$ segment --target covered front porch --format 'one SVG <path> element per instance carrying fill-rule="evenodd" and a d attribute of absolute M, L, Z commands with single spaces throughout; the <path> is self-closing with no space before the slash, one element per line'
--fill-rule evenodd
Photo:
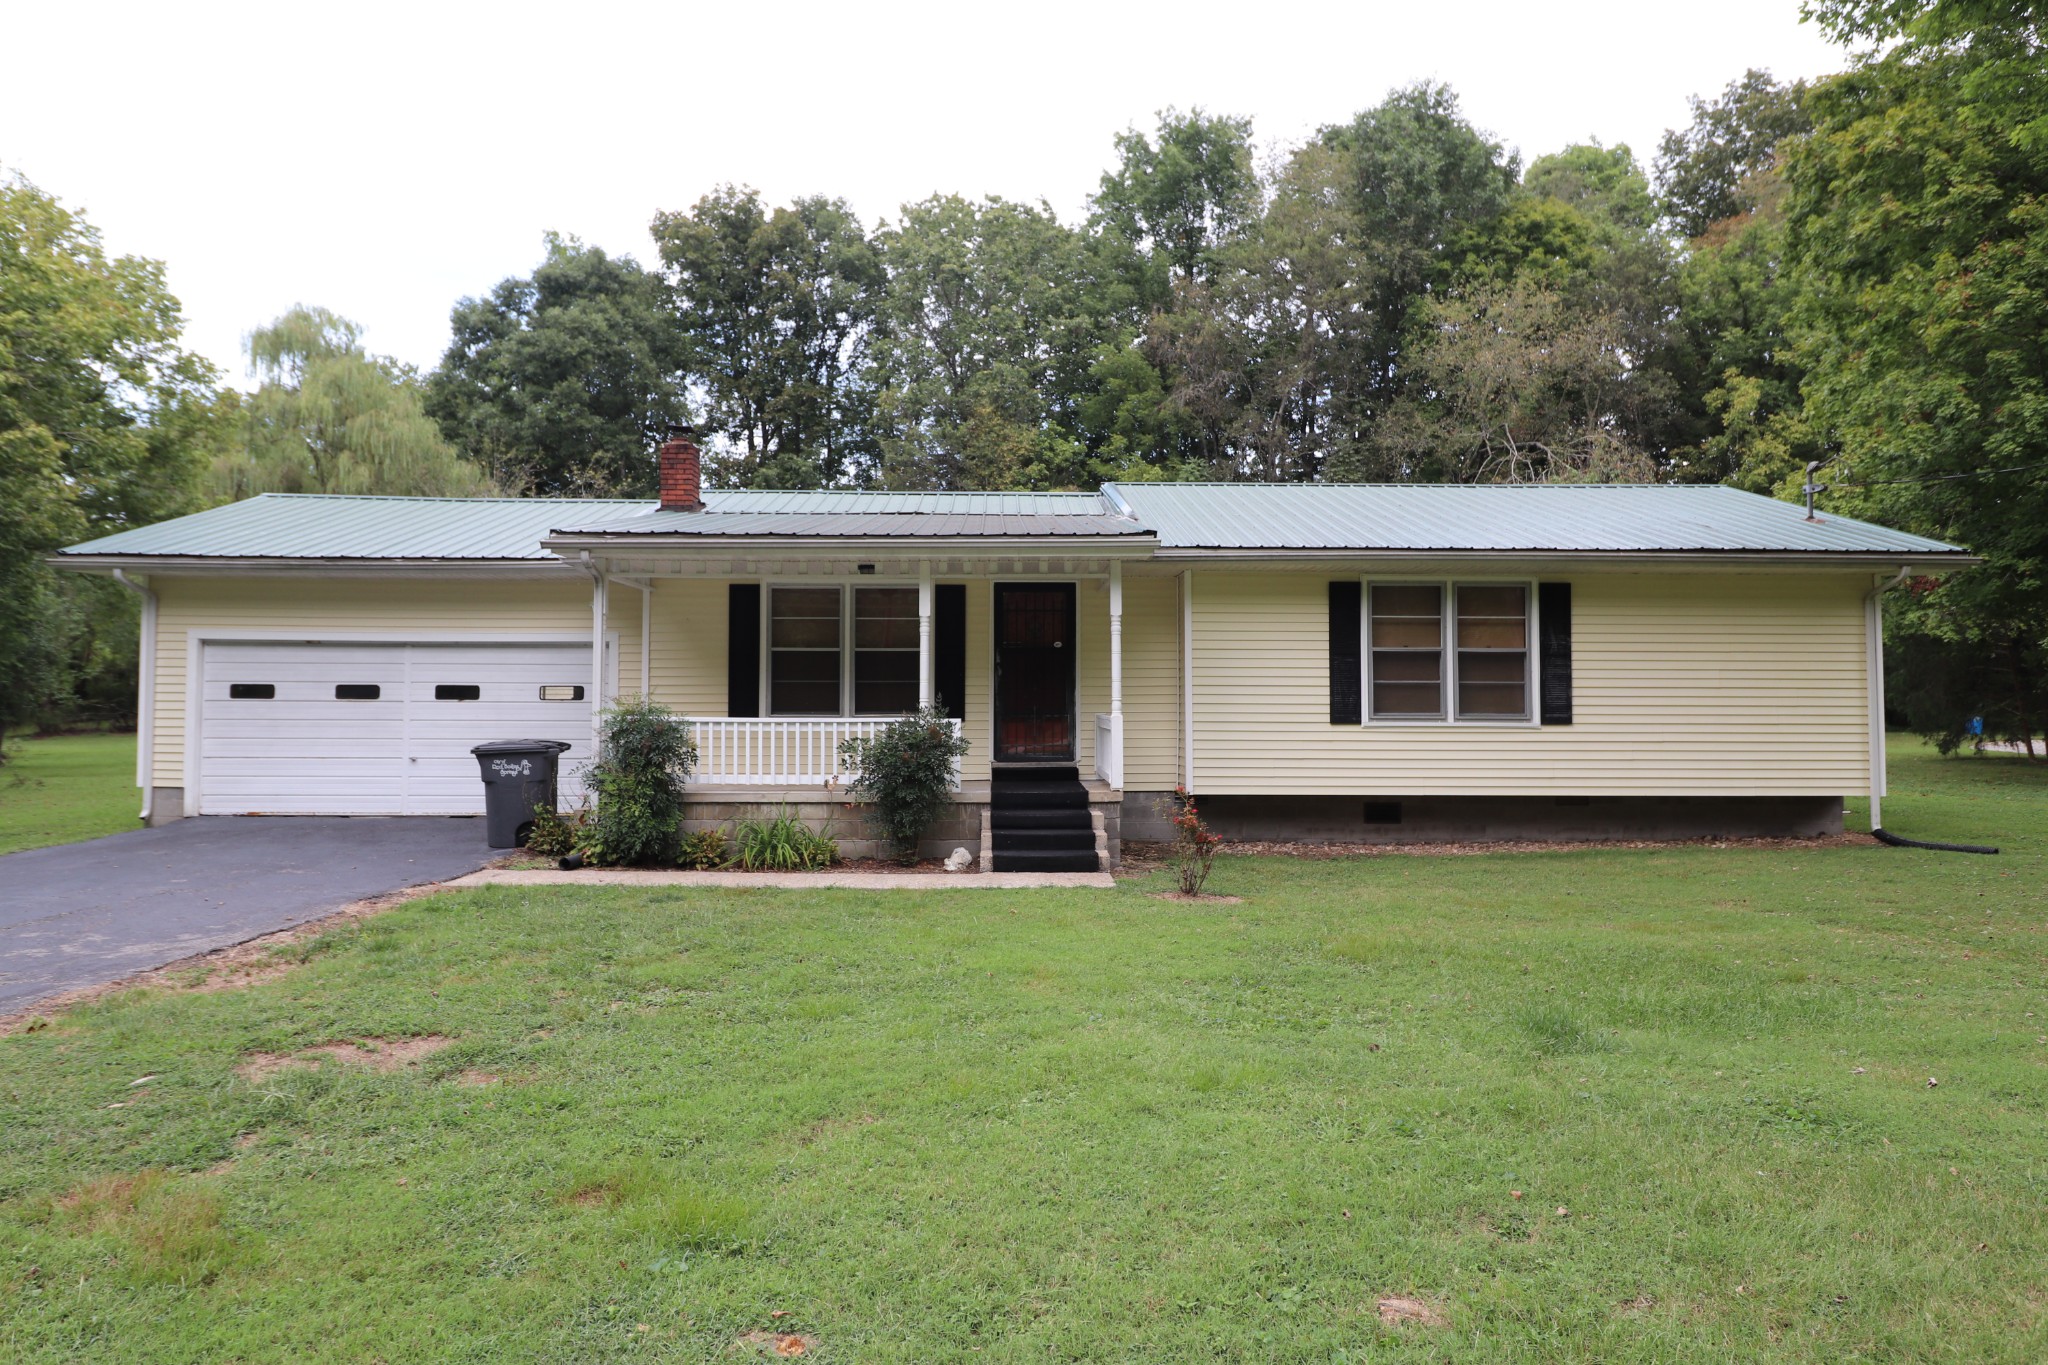
<path fill-rule="evenodd" d="M 961 555 L 905 557 L 705 555 L 693 546 L 578 559 L 592 580 L 591 631 L 613 663 L 594 668 L 590 687 L 602 702 L 638 692 L 688 718 L 700 752 L 689 786 L 693 825 L 715 826 L 741 810 L 777 805 L 835 820 L 842 831 L 859 817 L 845 805 L 851 774 L 841 747 L 924 707 L 936 705 L 969 744 L 953 778 L 959 810 L 934 842 L 983 848 L 992 781 L 1005 773 L 1074 771 L 1110 844 L 1115 841 L 1127 754 L 1127 566 L 1120 556 Z M 1174 623 L 1153 582 L 1147 600 L 1152 632 Z M 1148 651 L 1156 694 L 1161 649 Z"/>

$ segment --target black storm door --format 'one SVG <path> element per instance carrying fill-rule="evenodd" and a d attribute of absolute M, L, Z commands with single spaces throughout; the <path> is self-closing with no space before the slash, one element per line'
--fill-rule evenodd
<path fill-rule="evenodd" d="M 995 620 L 995 758 L 997 762 L 1075 762 L 1075 635 L 1076 587 L 1072 583 L 998 584 L 994 588 Z"/>

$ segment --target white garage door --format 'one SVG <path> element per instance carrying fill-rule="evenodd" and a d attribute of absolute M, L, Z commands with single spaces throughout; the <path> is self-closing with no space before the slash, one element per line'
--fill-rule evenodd
<path fill-rule="evenodd" d="M 325 644 L 207 643 L 203 649 L 198 741 L 201 814 L 475 814 L 483 810 L 483 790 L 471 746 L 496 739 L 553 739 L 573 746 L 561 756 L 563 802 L 573 805 L 582 791 L 575 774 L 590 748 L 590 646 L 534 644 Z"/>

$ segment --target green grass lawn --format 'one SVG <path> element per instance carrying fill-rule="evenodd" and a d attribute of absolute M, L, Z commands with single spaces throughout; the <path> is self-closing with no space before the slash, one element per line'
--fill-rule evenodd
<path fill-rule="evenodd" d="M 136 741 L 133 734 L 90 734 L 8 742 L 8 762 L 0 766 L 0 854 L 94 838 L 138 827 L 139 791 L 135 783 Z"/>
<path fill-rule="evenodd" d="M 481 891 L 433 896 L 314 943 L 292 971 L 243 990 L 125 995 L 0 1042 L 0 1358 L 24 1361 L 738 1361 L 749 1332 L 804 1332 L 822 1360 L 1731 1361 L 2042 1361 L 2048 1352 L 2048 991 L 2043 991 L 2048 771 L 2008 757 L 1944 761 L 1902 747 L 1887 819 L 1902 834 L 2005 844 L 1997 859 L 1862 847 L 1631 850 L 1342 861 L 1224 859 L 1212 887 L 1240 904 L 1166 902 L 1161 879 L 1102 892 Z M 388 1075 L 342 1061 L 245 1080 L 238 1062 L 338 1040 L 435 1034 L 453 1044 Z M 1434 1304 L 1446 1325 L 1381 1326 L 1374 1305 L 1389 1294 Z"/>

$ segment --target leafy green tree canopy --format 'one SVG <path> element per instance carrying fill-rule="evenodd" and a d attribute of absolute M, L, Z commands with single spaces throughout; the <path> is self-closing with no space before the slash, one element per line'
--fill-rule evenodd
<path fill-rule="evenodd" d="M 215 500 L 234 500 L 265 492 L 374 494 L 448 497 L 493 495 L 501 491 L 486 473 L 446 443 L 422 406 L 422 387 L 410 370 L 361 349 L 359 326 L 324 309 L 301 305 L 247 337 L 246 348 L 260 388 L 245 403 L 242 447 L 214 459 L 206 489 Z"/>
<path fill-rule="evenodd" d="M 178 345 L 182 316 L 158 262 L 107 254 L 93 225 L 18 174 L 0 174 L 0 510 L 0 734 L 62 701 L 72 687 L 81 597 L 43 566 L 42 557 L 67 542 L 175 515 L 193 506 L 195 478 L 217 426 L 213 369 Z"/>
<path fill-rule="evenodd" d="M 688 213 L 660 213 L 652 224 L 682 342 L 683 367 L 702 408 L 699 426 L 709 437 L 708 460 L 718 481 L 734 486 L 803 488 L 862 481 L 872 476 L 876 455 L 867 419 L 871 401 L 862 367 L 868 324 L 884 290 L 879 253 L 844 200 L 812 197 L 770 210 L 754 189 L 727 186 L 701 199 Z"/>
<path fill-rule="evenodd" d="M 667 425 L 685 416 L 679 376 L 681 341 L 658 280 L 629 257 L 612 257 L 571 237 L 548 234 L 545 258 L 529 278 L 507 278 L 483 298 L 463 298 L 451 312 L 451 346 L 425 388 L 425 406 L 446 439 L 509 490 L 548 495 L 638 495 L 654 489 L 654 452 Z"/>
<path fill-rule="evenodd" d="M 1097 222 L 1153 255 L 1165 266 L 1168 278 L 1186 281 L 1211 272 L 1216 249 L 1241 235 L 1259 215 L 1261 192 L 1252 156 L 1250 120 L 1168 108 L 1160 113 L 1155 137 L 1131 128 L 1115 138 L 1119 164 L 1102 176 L 1093 204 Z"/>
<path fill-rule="evenodd" d="M 1667 131 L 1661 141 L 1655 167 L 1666 219 L 1683 238 L 1699 238 L 1712 224 L 1747 211 L 1752 205 L 1747 188 L 1752 180 L 1775 165 L 1781 144 L 1807 131 L 1812 121 L 1804 106 L 1809 87 L 1802 81 L 1779 85 L 1767 70 L 1752 69 L 1730 84 L 1716 101 L 1691 98 L 1692 123 L 1686 129 Z"/>

